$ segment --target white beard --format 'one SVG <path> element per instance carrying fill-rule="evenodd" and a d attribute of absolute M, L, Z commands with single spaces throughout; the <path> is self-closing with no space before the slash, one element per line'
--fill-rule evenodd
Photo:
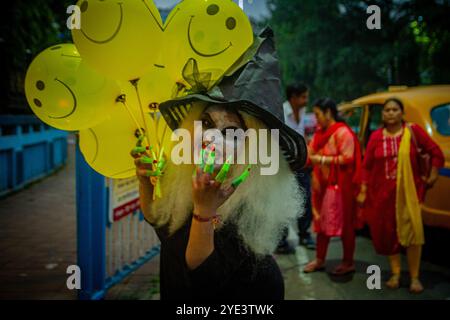
<path fill-rule="evenodd" d="M 217 214 L 221 215 L 222 222 L 225 224 L 230 222 L 236 225 L 238 233 L 247 247 L 256 254 L 271 254 L 275 249 L 282 235 L 284 229 L 304 212 L 304 193 L 299 186 L 295 176 L 284 157 L 280 155 L 278 174 L 272 175 L 260 175 L 260 164 L 253 165 L 248 179 L 240 185 L 228 200 L 218 209 Z M 175 165 L 169 160 L 164 175 L 161 179 L 161 188 L 163 197 L 154 201 L 151 209 L 156 215 L 156 226 L 169 225 L 169 234 L 172 234 L 185 224 L 193 209 L 192 194 L 192 175 L 196 166 L 189 164 Z M 232 166 L 224 185 L 229 185 L 233 179 L 243 172 L 245 165 L 236 164 Z M 251 118 L 247 115 L 241 114 L 248 127 L 265 127 L 258 121 Z M 198 119 L 199 112 L 191 111 L 189 116 L 182 124 L 193 123 L 193 119 Z"/>

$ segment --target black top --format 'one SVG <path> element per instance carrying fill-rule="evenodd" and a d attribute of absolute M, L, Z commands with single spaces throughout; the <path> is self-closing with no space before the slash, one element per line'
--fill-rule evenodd
<path fill-rule="evenodd" d="M 185 255 L 190 232 L 191 218 L 171 236 L 167 237 L 167 226 L 155 229 L 161 242 L 160 267 L 160 291 L 162 300 L 191 300 L 195 299 L 210 300 L 284 300 L 284 282 L 279 267 L 271 255 L 257 256 L 246 248 L 237 233 L 235 225 L 227 224 L 215 232 L 214 240 L 215 248 L 209 257 L 199 266 L 193 270 L 189 270 L 186 264 Z"/>

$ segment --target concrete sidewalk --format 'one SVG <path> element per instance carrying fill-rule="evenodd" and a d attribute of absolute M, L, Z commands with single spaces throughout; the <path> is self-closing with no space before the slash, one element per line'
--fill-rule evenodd
<path fill-rule="evenodd" d="M 66 270 L 69 265 L 76 264 L 76 226 L 74 157 L 75 151 L 73 144 L 69 144 L 67 165 L 56 173 L 12 195 L 0 200 L 0 299 L 76 299 L 76 292 L 67 289 L 66 284 L 67 275 Z"/>

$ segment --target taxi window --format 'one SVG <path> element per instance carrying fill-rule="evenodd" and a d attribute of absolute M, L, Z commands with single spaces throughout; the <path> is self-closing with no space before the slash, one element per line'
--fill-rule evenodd
<path fill-rule="evenodd" d="M 341 115 L 354 132 L 358 135 L 360 131 L 360 124 L 363 111 L 363 107 L 353 107 L 355 108 L 348 109 L 342 112 Z"/>
<path fill-rule="evenodd" d="M 438 133 L 445 136 L 449 136 L 450 134 L 450 103 L 446 103 L 448 104 L 441 105 L 436 107 L 432 109 L 431 113 L 431 117 L 433 122 L 433 124 Z"/>

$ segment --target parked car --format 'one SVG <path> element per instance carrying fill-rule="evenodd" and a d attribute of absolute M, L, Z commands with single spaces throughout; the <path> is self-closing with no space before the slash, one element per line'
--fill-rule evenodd
<path fill-rule="evenodd" d="M 443 151 L 445 156 L 445 167 L 440 170 L 439 178 L 434 187 L 428 191 L 422 210 L 423 221 L 425 225 L 450 229 L 450 131 L 450 85 L 434 85 L 432 86 L 406 87 L 390 87 L 388 91 L 368 95 L 349 102 L 339 105 L 339 110 L 349 124 L 357 134 L 364 152 L 371 133 L 382 125 L 382 119 L 381 114 L 382 106 L 387 99 L 395 97 L 403 102 L 405 109 L 405 120 L 422 126 Z"/>

